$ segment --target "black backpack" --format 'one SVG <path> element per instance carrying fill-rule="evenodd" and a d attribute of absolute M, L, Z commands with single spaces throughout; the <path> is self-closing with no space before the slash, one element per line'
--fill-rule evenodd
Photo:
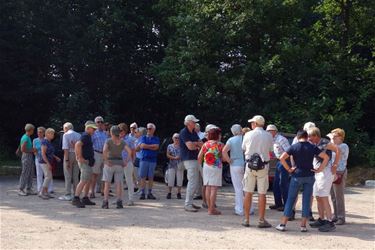
<path fill-rule="evenodd" d="M 246 160 L 247 164 L 247 167 L 251 169 L 256 171 L 261 170 L 265 168 L 265 165 L 269 162 L 264 162 L 261 157 L 258 153 L 254 153 L 250 158 Z"/>

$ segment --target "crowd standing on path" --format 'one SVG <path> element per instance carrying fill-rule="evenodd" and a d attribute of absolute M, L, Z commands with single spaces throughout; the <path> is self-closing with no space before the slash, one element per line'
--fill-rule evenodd
<path fill-rule="evenodd" d="M 349 148 L 344 142 L 345 132 L 340 128 L 333 129 L 325 139 L 313 122 L 307 122 L 294 139 L 292 144 L 280 133 L 275 125 L 269 123 L 265 130 L 266 121 L 262 115 L 256 115 L 247 121 L 251 128 L 243 128 L 237 123 L 230 128 L 233 136 L 223 143 L 221 128 L 212 124 L 207 125 L 203 133 L 200 129 L 199 120 L 193 115 L 187 115 L 184 120 L 184 127 L 172 136 L 173 143 L 168 145 L 166 155 L 169 161 L 166 173 L 167 191 L 167 200 L 172 199 L 172 188 L 177 184 L 176 199 L 182 199 L 183 171 L 187 170 L 187 185 L 185 195 L 184 209 L 188 212 L 196 212 L 203 207 L 207 209 L 208 215 L 221 215 L 216 202 L 217 193 L 222 184 L 223 162 L 228 162 L 235 194 L 234 215 L 243 216 L 242 226 L 250 227 L 250 216 L 254 210 L 252 203 L 253 194 L 256 190 L 258 194 L 258 217 L 257 228 L 268 228 L 273 226 L 266 220 L 266 196 L 269 185 L 269 164 L 272 156 L 276 158 L 276 167 L 273 185 L 274 204 L 269 208 L 284 212 L 280 222 L 275 228 L 280 231 L 286 231 L 287 221 L 294 219 L 296 202 L 300 188 L 303 187 L 302 198 L 302 218 L 300 228 L 301 232 L 307 232 L 307 220 L 311 220 L 310 227 L 323 232 L 335 231 L 337 225 L 345 224 L 345 203 L 344 194 Z M 38 137 L 31 141 L 35 126 L 27 123 L 17 151 L 21 156 L 22 167 L 18 194 L 22 196 L 38 194 L 40 198 L 47 200 L 53 198 L 52 170 L 54 161 L 63 161 L 65 184 L 64 194 L 58 200 L 69 201 L 78 208 L 97 204 L 91 200 L 96 198 L 95 193 L 101 193 L 103 197 L 102 208 L 107 210 L 110 206 L 111 186 L 113 179 L 115 184 L 116 208 L 120 209 L 124 207 L 123 200 L 124 181 L 127 189 L 127 206 L 134 206 L 134 197 L 138 194 L 140 200 L 157 200 L 153 193 L 153 181 L 161 139 L 155 135 L 156 125 L 150 122 L 145 127 L 139 127 L 134 121 L 130 126 L 130 134 L 127 124 L 112 125 L 105 123 L 103 117 L 99 116 L 85 123 L 85 130 L 82 134 L 75 132 L 70 122 L 64 123 L 62 143 L 63 159 L 57 158 L 52 141 L 56 132 L 51 128 L 37 127 Z M 319 218 L 314 222 L 311 209 L 314 196 L 317 201 Z M 32 188 L 32 175 L 35 163 L 37 178 L 37 193 Z M 202 198 L 202 207 L 192 201 Z M 329 203 L 331 195 L 333 206 Z"/>

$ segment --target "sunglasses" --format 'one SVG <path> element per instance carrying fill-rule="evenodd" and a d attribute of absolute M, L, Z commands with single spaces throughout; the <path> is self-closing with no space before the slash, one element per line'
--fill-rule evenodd
<path fill-rule="evenodd" d="M 147 130 L 152 130 L 154 128 L 147 128 Z"/>
<path fill-rule="evenodd" d="M 98 121 L 95 123 L 105 123 L 102 121 Z"/>

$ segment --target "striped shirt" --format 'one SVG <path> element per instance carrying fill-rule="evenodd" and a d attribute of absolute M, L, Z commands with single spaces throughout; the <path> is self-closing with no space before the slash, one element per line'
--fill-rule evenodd
<path fill-rule="evenodd" d="M 278 133 L 274 138 L 273 141 L 273 150 L 276 157 L 277 158 L 279 159 L 283 153 L 289 149 L 290 148 L 290 144 L 287 138 Z"/>
<path fill-rule="evenodd" d="M 94 134 L 92 136 L 93 147 L 94 151 L 101 153 L 103 152 L 103 148 L 105 143 L 108 138 L 108 137 L 107 133 L 103 130 L 102 131 L 98 130 L 96 130 Z"/>

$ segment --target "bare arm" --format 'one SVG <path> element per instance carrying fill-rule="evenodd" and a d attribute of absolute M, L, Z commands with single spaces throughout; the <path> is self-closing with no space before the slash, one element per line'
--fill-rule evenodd
<path fill-rule="evenodd" d="M 83 143 L 80 141 L 78 141 L 75 145 L 75 149 L 76 157 L 77 161 L 81 163 L 85 163 L 87 161 L 83 158 L 82 151 L 82 147 Z"/>
<path fill-rule="evenodd" d="M 230 165 L 231 161 L 231 160 L 228 154 L 228 153 L 230 150 L 230 146 L 227 144 L 226 144 L 223 149 L 222 152 L 222 157 L 223 161 L 228 162 Z"/>
<path fill-rule="evenodd" d="M 47 147 L 48 146 L 42 145 L 41 148 L 41 153 L 43 161 L 45 162 L 50 170 L 52 169 L 52 167 L 46 155 Z"/>
<path fill-rule="evenodd" d="M 280 161 L 285 169 L 289 172 L 287 173 L 291 173 L 295 171 L 294 170 L 297 168 L 295 166 L 291 167 L 290 167 L 286 161 L 289 157 L 290 157 L 288 153 L 285 152 L 281 155 L 280 160 Z"/>
<path fill-rule="evenodd" d="M 105 142 L 103 149 L 103 159 L 104 163 L 110 167 L 112 166 L 111 162 L 108 160 L 109 154 L 108 144 L 106 143 Z"/>
<path fill-rule="evenodd" d="M 203 142 L 199 141 L 195 142 L 189 141 L 188 140 L 185 144 L 188 149 L 191 150 L 198 150 L 203 144 Z"/>
<path fill-rule="evenodd" d="M 127 145 L 124 146 L 124 151 L 128 152 L 127 153 L 127 158 L 122 160 L 124 161 L 124 167 L 127 167 L 128 162 L 131 161 L 132 161 L 131 149 L 129 149 L 131 148 Z"/>
<path fill-rule="evenodd" d="M 318 169 L 315 170 L 315 169 L 310 170 L 316 173 L 322 172 L 325 168 L 327 165 L 329 161 L 329 157 L 328 156 L 325 152 L 321 152 L 318 156 L 324 160 L 322 162 Z"/>
<path fill-rule="evenodd" d="M 203 157 L 204 153 L 203 150 L 203 146 L 200 150 L 200 151 L 197 158 L 199 165 L 201 165 L 203 161 Z"/>
<path fill-rule="evenodd" d="M 21 152 L 26 153 L 31 153 L 35 151 L 33 150 L 29 151 L 28 149 L 27 151 L 27 145 L 26 147 L 27 143 L 26 140 L 21 146 Z"/>
<path fill-rule="evenodd" d="M 340 159 L 341 155 L 341 151 L 339 149 L 335 144 L 331 143 L 330 143 L 327 145 L 327 149 L 332 150 L 330 151 L 335 152 L 336 155 L 335 160 L 333 163 L 332 168 L 332 174 L 336 174 L 336 172 Z"/>

